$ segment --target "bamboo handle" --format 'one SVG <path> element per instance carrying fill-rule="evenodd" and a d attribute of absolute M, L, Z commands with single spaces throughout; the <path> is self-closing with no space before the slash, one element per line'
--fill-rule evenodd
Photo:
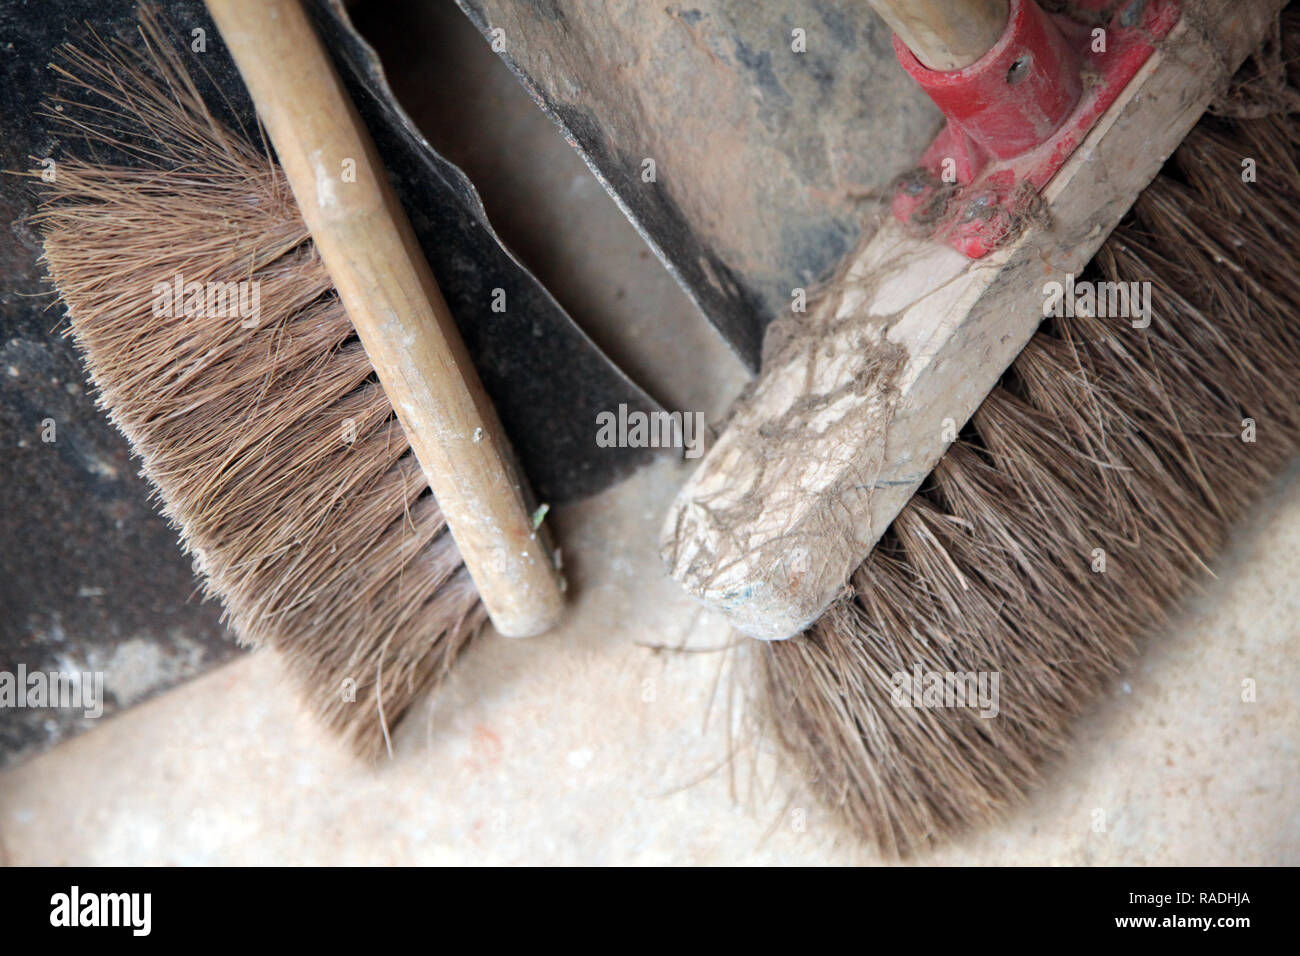
<path fill-rule="evenodd" d="M 371 139 L 298 0 L 207 0 L 207 6 L 235 61 L 274 146 L 312 238 L 424 472 L 496 629 L 506 636 L 529 636 L 549 629 L 561 616 L 563 584 L 541 534 L 535 531 L 510 448 L 409 223 L 391 187 Z"/>
<path fill-rule="evenodd" d="M 991 49 L 1004 32 L 1009 16 L 1009 0 L 869 0 L 870 4 L 925 66 L 935 71 L 949 71 L 963 68 L 975 62 Z"/>

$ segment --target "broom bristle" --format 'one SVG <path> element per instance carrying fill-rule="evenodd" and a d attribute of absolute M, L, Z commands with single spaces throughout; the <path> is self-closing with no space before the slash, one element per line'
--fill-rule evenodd
<path fill-rule="evenodd" d="M 417 695 L 437 683 L 485 618 L 481 603 L 401 428 L 310 241 L 284 176 L 268 154 L 215 120 L 149 7 L 141 7 L 144 53 L 121 41 L 97 41 L 89 52 L 66 46 L 63 75 L 78 96 L 54 100 L 48 115 L 95 148 L 125 158 L 126 165 L 61 159 L 43 212 L 44 258 L 103 406 L 129 440 L 184 545 L 241 642 L 282 652 L 309 705 L 360 754 L 375 758 L 389 745 L 389 732 Z M 227 301 L 208 296 L 209 283 L 226 283 Z"/>
<path fill-rule="evenodd" d="M 805 636 L 756 648 L 759 704 L 768 727 L 826 804 L 885 855 L 908 854 L 1000 813 L 1033 786 L 1045 762 L 1064 751 L 1071 723 L 1134 652 L 1134 639 L 1164 623 L 1174 601 L 1201 576 L 1232 523 L 1296 450 L 1300 419 L 1295 383 L 1300 372 L 1300 292 L 1294 273 L 1300 230 L 1299 136 L 1286 116 L 1239 121 L 1203 120 L 1094 260 L 1092 279 L 1151 283 L 1151 327 L 1131 328 L 1129 319 L 1053 319 L 1041 329 L 932 476 L 853 577 L 854 596 L 835 605 Z M 910 703 L 914 666 L 929 674 L 999 674 L 997 716 L 982 718 L 978 707 L 905 707 L 894 704 L 899 686 Z M 1242 182 L 1242 159 L 1256 160 L 1258 182 Z M 1243 441 L 1244 419 L 1254 419 L 1257 441 Z M 1106 571 L 1095 571 L 1096 549 L 1104 551 Z"/>

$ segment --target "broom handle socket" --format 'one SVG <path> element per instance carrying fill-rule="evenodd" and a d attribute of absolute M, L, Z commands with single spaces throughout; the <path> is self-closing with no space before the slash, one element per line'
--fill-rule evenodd
<path fill-rule="evenodd" d="M 929 69 L 942 72 L 961 69 L 974 63 L 991 49 L 1004 32 L 1009 16 L 1009 0 L 869 0 L 871 5 L 919 60 Z"/>
<path fill-rule="evenodd" d="M 562 612 L 562 582 L 541 531 L 536 529 L 510 447 L 406 216 L 393 191 L 373 143 L 299 0 L 207 0 L 208 8 L 233 57 L 274 146 L 315 245 L 413 449 L 496 629 L 508 637 L 530 636 L 551 628 Z"/>

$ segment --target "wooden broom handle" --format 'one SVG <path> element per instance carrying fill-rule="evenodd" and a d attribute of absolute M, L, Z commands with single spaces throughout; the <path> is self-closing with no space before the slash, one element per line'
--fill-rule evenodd
<path fill-rule="evenodd" d="M 963 68 L 975 62 L 990 50 L 1003 33 L 1009 18 L 1009 0 L 869 0 L 870 4 L 925 66 L 935 71 L 949 71 Z"/>
<path fill-rule="evenodd" d="M 505 635 L 522 637 L 542 632 L 557 622 L 562 610 L 562 582 L 541 533 L 535 531 L 509 445 L 369 135 L 298 0 L 206 0 L 210 12 L 235 61 L 272 142 L 317 249 L 416 455 L 496 629 Z"/>

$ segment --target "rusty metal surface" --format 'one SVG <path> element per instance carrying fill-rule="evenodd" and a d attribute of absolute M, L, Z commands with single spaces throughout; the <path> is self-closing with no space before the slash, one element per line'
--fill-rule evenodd
<path fill-rule="evenodd" d="M 650 3 L 643 0 L 456 0 L 581 153 L 704 313 L 750 366 L 757 367 L 763 330 L 771 319 L 790 307 L 792 288 L 809 286 L 829 275 L 858 241 L 863 219 L 862 199 L 913 164 L 942 122 L 938 112 L 899 69 L 889 45 L 889 32 L 866 3 L 847 0 L 784 0 L 780 4 L 738 0 Z M 646 159 L 655 160 L 655 183 L 643 180 Z M 794 52 L 795 30 L 803 30 L 806 52 Z"/>

